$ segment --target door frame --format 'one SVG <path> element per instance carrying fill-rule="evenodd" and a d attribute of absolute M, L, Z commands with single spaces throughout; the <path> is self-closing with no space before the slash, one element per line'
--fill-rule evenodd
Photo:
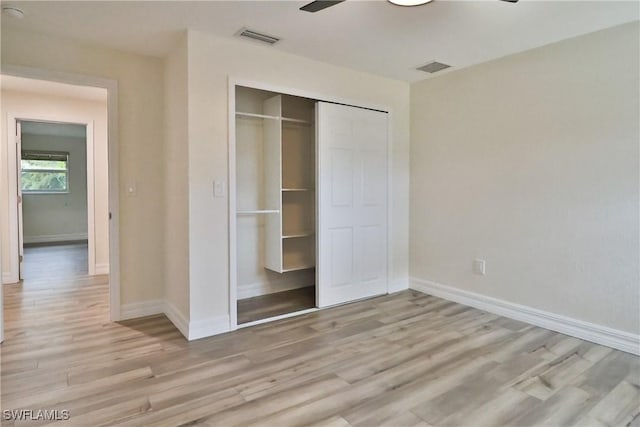
<path fill-rule="evenodd" d="M 18 121 L 31 121 L 52 123 L 76 124 L 85 126 L 86 137 L 85 141 L 86 151 L 87 218 L 88 262 L 88 275 L 96 275 L 95 246 L 95 185 L 94 162 L 94 123 L 77 117 L 69 116 L 48 116 L 30 113 L 21 115 L 9 113 L 7 121 L 8 143 L 8 156 L 9 164 L 8 168 L 10 188 L 16 189 L 9 194 L 10 215 L 9 220 L 10 230 L 11 260 L 13 279 L 16 279 L 16 271 L 18 280 L 22 279 L 21 263 L 18 256 L 24 249 L 19 245 L 24 244 L 24 214 L 23 203 L 19 203 L 17 196 L 20 189 L 18 176 L 20 172 L 18 168 L 21 158 L 21 154 L 17 149 L 17 137 Z M 16 162 L 9 162 L 13 158 Z M 15 204 L 16 210 L 12 209 Z"/>
<path fill-rule="evenodd" d="M 35 79 L 81 86 L 87 86 L 107 89 L 107 133 L 108 155 L 108 182 L 109 190 L 108 194 L 109 218 L 109 295 L 110 317 L 111 322 L 120 320 L 121 316 L 120 295 L 120 264 L 119 211 L 119 160 L 118 111 L 118 84 L 116 80 L 80 74 L 7 64 L 2 65 L 2 74 L 19 77 Z M 9 209 L 17 208 L 10 203 Z M 5 165 L 8 158 L 3 161 Z"/>
<path fill-rule="evenodd" d="M 236 98 L 235 93 L 236 86 L 240 86 L 294 96 L 309 98 L 317 101 L 321 101 L 380 111 L 388 113 L 387 156 L 387 263 L 387 294 L 390 288 L 392 257 L 391 243 L 392 229 L 391 214 L 392 202 L 392 181 L 393 113 L 391 107 L 384 105 L 378 105 L 357 100 L 338 97 L 324 93 L 320 93 L 276 85 L 269 83 L 229 76 L 228 83 L 228 200 L 229 233 L 228 237 L 229 257 L 229 331 L 238 330 L 237 315 L 237 242 L 236 196 L 237 185 L 236 180 L 236 129 L 235 122 Z M 290 316 L 284 315 L 263 321 L 275 320 Z M 294 314 L 302 314 L 316 309 L 310 309 Z M 316 207 L 316 222 L 317 220 L 317 205 Z M 316 263 L 318 254 L 316 249 Z"/>

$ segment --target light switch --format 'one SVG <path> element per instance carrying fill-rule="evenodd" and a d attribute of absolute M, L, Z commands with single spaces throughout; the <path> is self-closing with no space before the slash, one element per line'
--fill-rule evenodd
<path fill-rule="evenodd" d="M 213 184 L 214 190 L 214 197 L 220 198 L 225 197 L 225 180 L 214 180 Z"/>

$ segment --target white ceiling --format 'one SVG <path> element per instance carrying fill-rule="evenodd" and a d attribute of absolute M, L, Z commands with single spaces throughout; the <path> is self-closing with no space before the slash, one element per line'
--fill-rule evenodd
<path fill-rule="evenodd" d="M 557 1 L 523 0 L 515 4 L 495 0 L 473 1 L 436 0 L 427 5 L 408 8 L 395 6 L 383 0 L 350 0 L 316 13 L 303 12 L 297 9 L 308 1 L 107 1 L 50 1 L 11 1 L 27 14 L 20 20 L 3 17 L 2 28 L 17 27 L 48 34 L 83 40 L 90 43 L 137 53 L 162 57 L 173 47 L 179 34 L 188 28 L 224 37 L 233 37 L 240 28 L 245 27 L 281 37 L 282 41 L 271 48 L 347 67 L 406 81 L 417 81 L 430 76 L 413 69 L 432 60 L 452 64 L 453 70 L 624 23 L 640 20 L 640 7 L 638 1 Z"/>
<path fill-rule="evenodd" d="M 107 89 L 93 87 L 72 85 L 54 82 L 38 80 L 5 75 L 0 76 L 0 86 L 2 90 L 9 90 L 40 95 L 58 96 L 68 98 L 105 102 L 107 101 Z"/>

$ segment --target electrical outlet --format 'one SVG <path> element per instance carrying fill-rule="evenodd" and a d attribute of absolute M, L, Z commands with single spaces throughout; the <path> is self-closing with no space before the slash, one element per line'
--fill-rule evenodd
<path fill-rule="evenodd" d="M 474 274 L 479 275 L 485 275 L 486 273 L 486 261 L 482 259 L 475 259 L 473 263 L 473 270 Z"/>

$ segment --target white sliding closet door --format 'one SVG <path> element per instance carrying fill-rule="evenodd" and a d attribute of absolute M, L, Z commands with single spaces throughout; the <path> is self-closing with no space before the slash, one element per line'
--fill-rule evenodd
<path fill-rule="evenodd" d="M 355 107 L 318 102 L 316 113 L 318 176 L 317 182 L 318 202 L 318 230 L 317 300 L 319 308 L 387 293 L 387 189 L 388 185 L 387 162 L 387 143 L 388 133 L 387 114 Z"/>

